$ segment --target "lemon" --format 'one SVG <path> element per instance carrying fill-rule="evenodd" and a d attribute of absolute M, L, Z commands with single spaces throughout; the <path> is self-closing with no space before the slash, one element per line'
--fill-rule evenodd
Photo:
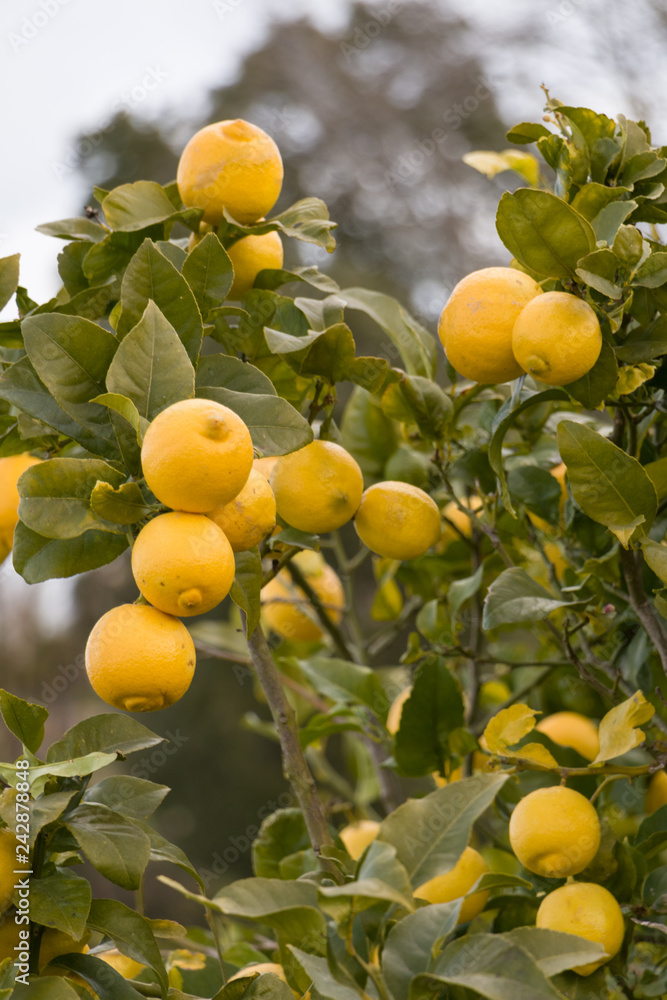
<path fill-rule="evenodd" d="M 546 735 L 556 744 L 574 749 L 583 757 L 589 761 L 593 761 L 598 754 L 600 747 L 597 726 L 587 717 L 578 713 L 569 711 L 562 711 L 550 715 L 541 720 L 536 726 L 536 730 Z"/>
<path fill-rule="evenodd" d="M 265 457 L 254 459 L 253 463 L 253 467 L 256 471 L 260 472 L 265 479 L 269 481 L 274 468 L 278 460 L 278 456 L 268 456 Z"/>
<path fill-rule="evenodd" d="M 474 848 L 466 847 L 456 864 L 451 870 L 427 881 L 414 890 L 414 896 L 430 903 L 443 903 L 452 901 L 465 896 L 482 875 L 488 872 L 489 868 L 482 856 Z M 489 898 L 489 890 L 485 890 L 474 893 L 463 901 L 457 923 L 462 924 L 471 920 L 481 912 Z"/>
<path fill-rule="evenodd" d="M 599 323 L 595 312 L 589 304 L 571 293 L 554 291 L 545 293 L 527 304 L 516 319 L 512 335 L 512 347 L 516 360 L 523 370 L 546 384 L 559 386 L 568 384 L 582 377 L 589 372 L 596 362 L 601 351 L 602 339 Z"/>
<path fill-rule="evenodd" d="M 386 558 L 405 560 L 416 558 L 422 555 L 439 540 L 441 532 L 440 510 L 430 496 L 420 488 L 404 482 L 389 481 L 375 484 L 363 493 L 355 518 L 355 528 L 362 542 L 375 553 Z"/>
<path fill-rule="evenodd" d="M 26 453 L 0 458 L 0 564 L 12 549 L 14 531 L 18 518 L 19 496 L 17 486 L 18 479 L 25 470 L 41 460 Z"/>
<path fill-rule="evenodd" d="M 460 375 L 473 381 L 493 384 L 505 382 L 516 378 L 524 372 L 512 352 L 512 333 L 515 321 L 528 302 L 543 293 L 538 284 L 528 275 L 508 267 L 491 267 L 471 273 L 456 285 L 440 317 L 438 332 L 449 362 Z"/>
<path fill-rule="evenodd" d="M 511 697 L 512 692 L 506 682 L 500 679 L 495 679 L 484 682 L 480 687 L 479 694 L 479 704 L 482 709 L 488 710 L 502 705 L 507 699 Z"/>
<path fill-rule="evenodd" d="M 543 877 L 562 878 L 579 873 L 592 861 L 599 847 L 601 834 L 598 816 L 592 804 L 582 794 L 564 786 L 554 786 L 535 790 L 522 799 L 512 813 L 509 828 L 510 843 L 517 858 L 526 869 Z"/>
<path fill-rule="evenodd" d="M 41 939 L 39 957 L 39 970 L 41 975 L 47 965 L 59 956 L 71 953 L 79 953 L 83 952 L 90 937 L 90 931 L 85 931 L 83 937 L 77 940 L 59 930 L 52 928 L 46 928 Z"/>
<path fill-rule="evenodd" d="M 1 828 L 0 833 L 0 914 L 4 913 L 11 904 L 15 886 L 18 876 L 13 873 L 19 868 L 17 861 L 17 852 L 18 842 L 13 832 L 7 828 Z"/>
<path fill-rule="evenodd" d="M 363 478 L 358 463 L 345 449 L 335 443 L 323 440 L 317 440 L 296 451 L 279 458 L 272 472 L 270 481 L 276 500 L 278 514 L 291 526 L 303 531 L 321 534 L 337 529 L 350 520 L 358 510 L 363 491 Z"/>
<path fill-rule="evenodd" d="M 96 953 L 96 957 L 110 966 L 126 979 L 135 979 L 147 966 L 138 962 L 121 953 L 118 949 L 110 949 L 104 952 Z"/>
<path fill-rule="evenodd" d="M 473 524 L 470 517 L 463 511 L 455 501 L 449 501 L 443 510 L 444 523 L 441 542 L 445 546 L 462 535 L 467 539 L 471 539 Z M 480 510 L 483 502 L 479 496 L 474 495 L 469 498 L 463 498 L 460 502 L 462 506 L 473 512 Z"/>
<path fill-rule="evenodd" d="M 360 820 L 343 828 L 339 833 L 339 836 L 351 858 L 355 861 L 359 859 L 368 845 L 376 838 L 380 828 L 380 824 L 374 821 L 368 820 Z"/>
<path fill-rule="evenodd" d="M 230 544 L 221 528 L 205 515 L 173 511 L 155 517 L 142 528 L 133 546 L 131 561 L 133 575 L 138 588 L 146 600 L 161 611 L 174 616 L 190 616 L 205 613 L 218 605 L 228 593 L 233 583 L 235 572 L 234 555 Z"/>
<path fill-rule="evenodd" d="M 214 401 L 203 399 L 188 399 L 173 404 L 157 415 L 148 427 L 142 447 L 141 460 L 146 482 L 159 501 L 173 509 L 196 513 L 205 513 L 233 499 L 246 484 L 253 462 L 253 445 L 247 426 L 232 410 Z"/>
<path fill-rule="evenodd" d="M 578 935 L 590 941 L 599 943 L 605 949 L 606 958 L 576 967 L 572 970 L 583 976 L 590 975 L 617 954 L 622 945 L 625 931 L 623 915 L 617 901 L 609 891 L 598 884 L 581 882 L 572 882 L 554 890 L 545 897 L 537 911 L 536 922 L 537 927 Z"/>
<path fill-rule="evenodd" d="M 667 774 L 664 770 L 657 772 L 651 777 L 646 794 L 645 809 L 648 816 L 661 807 L 667 805 Z"/>
<path fill-rule="evenodd" d="M 279 150 L 273 139 L 257 126 L 240 119 L 212 123 L 198 131 L 187 143 L 180 158 L 177 171 L 177 183 L 182 202 L 188 207 L 203 208 L 203 220 L 217 227 L 224 219 L 224 209 L 241 224 L 250 224 L 265 216 L 276 202 L 281 190 L 283 177 L 283 165 Z"/>
<path fill-rule="evenodd" d="M 284 256 L 282 242 L 278 231 L 273 231 L 263 235 L 250 235 L 242 238 L 232 245 L 227 251 L 234 269 L 234 279 L 228 295 L 228 299 L 239 300 L 254 286 L 255 280 L 260 272 L 265 269 L 282 269 Z"/>
<path fill-rule="evenodd" d="M 124 604 L 109 611 L 95 625 L 88 640 L 85 654 L 86 670 L 93 689 L 107 703 L 131 712 L 153 711 L 166 707 L 179 700 L 188 689 L 195 670 L 195 650 L 190 634 L 179 619 L 147 605 Z"/>
<path fill-rule="evenodd" d="M 234 552 L 246 551 L 257 545 L 272 531 L 276 524 L 276 501 L 270 486 L 265 476 L 253 467 L 245 485 L 238 495 L 227 504 L 213 509 L 208 516 L 222 529 Z"/>
<path fill-rule="evenodd" d="M 318 618 L 302 590 L 293 583 L 288 569 L 284 569 L 261 590 L 262 613 L 265 623 L 271 630 L 285 638 L 297 641 L 314 641 L 322 638 L 323 630 Z M 304 552 L 294 557 L 294 561 L 324 606 L 331 619 L 337 624 L 341 619 L 341 612 L 345 603 L 343 586 L 338 576 L 318 553 Z"/>
<path fill-rule="evenodd" d="M 227 981 L 230 982 L 255 974 L 260 974 L 271 973 L 286 983 L 287 981 L 284 970 L 281 964 L 270 962 L 256 963 L 247 966 L 230 977 Z"/>

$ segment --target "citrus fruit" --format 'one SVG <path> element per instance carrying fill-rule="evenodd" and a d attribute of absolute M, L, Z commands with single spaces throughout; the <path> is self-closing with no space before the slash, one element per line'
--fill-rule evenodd
<path fill-rule="evenodd" d="M 648 816 L 661 807 L 667 805 L 667 774 L 664 770 L 656 772 L 651 778 L 646 792 L 645 810 Z"/>
<path fill-rule="evenodd" d="M 512 814 L 509 826 L 510 843 L 517 858 L 526 869 L 543 877 L 562 878 L 579 873 L 593 860 L 599 846 L 601 833 L 598 816 L 592 804 L 581 794 L 563 785 L 537 789 L 521 799 Z"/>
<path fill-rule="evenodd" d="M 247 426 L 232 410 L 214 401 L 203 399 L 187 399 L 171 405 L 156 416 L 149 426 L 142 445 L 141 460 L 147 484 L 159 501 L 172 509 L 195 513 L 205 513 L 233 499 L 245 485 L 253 462 L 253 446 Z"/>
<path fill-rule="evenodd" d="M 234 552 L 246 551 L 258 544 L 272 531 L 276 523 L 276 501 L 266 477 L 253 467 L 246 483 L 238 495 L 227 504 L 215 508 L 207 515 L 222 529 Z"/>
<path fill-rule="evenodd" d="M 204 613 L 215 607 L 228 593 L 234 580 L 235 566 L 233 551 L 222 529 L 206 515 L 173 511 L 156 516 L 142 528 L 133 546 L 131 559 L 132 571 L 137 586 L 145 599 L 161 611 L 174 616 L 190 616 Z"/>
<path fill-rule="evenodd" d="M 432 903 L 440 903 L 449 902 L 465 896 L 482 875 L 488 872 L 489 868 L 482 856 L 474 848 L 466 847 L 456 864 L 450 871 L 434 877 L 422 884 L 414 890 L 414 896 Z M 474 893 L 463 901 L 458 920 L 459 925 L 473 919 L 484 907 L 489 896 L 488 889 Z"/>
<path fill-rule="evenodd" d="M 340 838 L 351 858 L 355 861 L 359 859 L 366 848 L 376 837 L 380 828 L 380 824 L 374 821 L 368 820 L 360 820 L 343 828 L 339 833 Z"/>
<path fill-rule="evenodd" d="M 18 867 L 17 860 L 17 852 L 18 842 L 13 832 L 7 828 L 1 828 L 0 833 L 0 914 L 5 912 L 11 904 L 17 877 L 14 873 Z"/>
<path fill-rule="evenodd" d="M 537 911 L 536 920 L 537 927 L 578 935 L 590 941 L 599 943 L 605 950 L 606 956 L 598 961 L 576 967 L 572 970 L 583 976 L 590 975 L 617 954 L 622 945 L 625 930 L 623 915 L 617 901 L 609 891 L 597 883 L 573 882 L 556 889 L 545 897 Z"/>
<path fill-rule="evenodd" d="M 335 443 L 323 440 L 317 440 L 296 451 L 280 457 L 273 470 L 270 481 L 276 500 L 278 514 L 291 526 L 303 531 L 321 534 L 337 529 L 350 520 L 358 510 L 363 491 L 363 478 L 358 463 L 345 449 Z"/>
<path fill-rule="evenodd" d="M 323 629 L 317 616 L 302 590 L 294 584 L 287 568 L 280 571 L 261 591 L 262 610 L 265 623 L 271 630 L 285 638 L 297 641 L 315 641 L 322 637 Z M 341 619 L 341 612 L 345 603 L 343 586 L 337 574 L 318 553 L 304 552 L 294 557 L 293 561 L 302 572 L 304 577 L 324 606 L 331 619 L 337 624 Z"/>
<path fill-rule="evenodd" d="M 103 952 L 97 953 L 96 957 L 110 966 L 126 979 L 135 979 L 147 966 L 123 954 L 117 949 L 113 948 Z"/>
<path fill-rule="evenodd" d="M 579 297 L 566 292 L 551 291 L 543 294 L 527 304 L 516 319 L 512 335 L 512 347 L 516 360 L 523 370 L 548 385 L 567 385 L 588 373 L 598 359 L 603 343 L 598 319 L 592 307 Z"/>
<path fill-rule="evenodd" d="M 473 381 L 493 384 L 505 382 L 519 377 L 523 372 L 512 351 L 512 333 L 515 321 L 528 302 L 543 293 L 538 284 L 529 276 L 512 268 L 492 267 L 473 272 L 461 280 L 455 287 L 440 317 L 438 332 L 449 363 L 462 376 Z"/>
<path fill-rule="evenodd" d="M 598 755 L 600 747 L 597 726 L 587 717 L 578 713 L 570 711 L 562 711 L 550 715 L 540 720 L 536 726 L 536 730 L 546 735 L 556 744 L 573 749 L 590 762 Z"/>
<path fill-rule="evenodd" d="M 56 958 L 67 953 L 82 953 L 90 937 L 90 931 L 86 930 L 81 938 L 77 940 L 59 930 L 52 928 L 46 928 L 41 939 L 39 957 L 39 970 L 41 974 L 46 966 Z"/>
<path fill-rule="evenodd" d="M 442 532 L 442 544 L 447 544 L 463 535 L 466 539 L 471 539 L 473 524 L 470 517 L 462 511 L 455 501 L 451 501 L 443 508 L 443 516 L 446 520 Z M 478 496 L 474 495 L 469 498 L 463 498 L 460 502 L 462 506 L 474 512 L 482 508 L 482 499 Z"/>
<path fill-rule="evenodd" d="M 37 464 L 40 460 L 26 453 L 0 458 L 0 564 L 12 549 L 14 531 L 18 518 L 19 496 L 17 486 L 17 482 L 22 473 L 32 465 Z"/>
<path fill-rule="evenodd" d="M 480 708 L 487 710 L 497 707 L 505 702 L 512 694 L 511 690 L 505 681 L 500 679 L 493 679 L 483 683 L 480 687 L 478 700 Z"/>
<path fill-rule="evenodd" d="M 265 962 L 263 963 L 256 963 L 249 965 L 230 976 L 227 982 L 231 982 L 251 975 L 260 974 L 271 973 L 283 981 L 287 982 L 283 967 L 279 963 Z"/>
<path fill-rule="evenodd" d="M 18 954 L 15 948 L 20 944 L 19 931 L 19 927 L 16 923 L 15 918 L 16 911 L 10 910 L 0 917 L 0 963 L 10 957 L 13 961 L 18 959 Z"/>
<path fill-rule="evenodd" d="M 251 224 L 266 215 L 276 202 L 282 186 L 283 166 L 279 150 L 273 139 L 257 126 L 240 119 L 223 121 L 205 126 L 190 139 L 182 152 L 177 169 L 177 184 L 182 201 L 186 207 L 202 208 L 204 221 L 216 226 L 224 220 L 224 209 L 241 224 Z"/>
<path fill-rule="evenodd" d="M 109 611 L 95 625 L 89 637 L 85 654 L 86 670 L 93 689 L 108 704 L 133 712 L 154 711 L 171 705 L 183 696 L 191 683 L 195 666 L 195 650 L 190 634 L 179 619 L 147 605 L 124 604 Z"/>
<path fill-rule="evenodd" d="M 282 269 L 284 256 L 282 242 L 278 231 L 273 231 L 263 235 L 250 235 L 242 238 L 232 245 L 227 251 L 234 269 L 234 279 L 228 295 L 228 299 L 239 300 L 252 288 L 259 273 L 265 269 Z"/>
<path fill-rule="evenodd" d="M 378 483 L 370 487 L 363 493 L 360 504 L 355 516 L 355 528 L 362 542 L 373 552 L 386 558 L 405 560 L 416 558 L 422 555 L 439 540 L 441 532 L 441 518 L 437 505 L 429 495 L 418 487 L 403 482 L 389 481 Z"/>
<path fill-rule="evenodd" d="M 269 456 L 265 457 L 254 459 L 253 464 L 253 468 L 262 474 L 267 481 L 269 481 L 274 468 L 278 460 L 278 456 Z"/>

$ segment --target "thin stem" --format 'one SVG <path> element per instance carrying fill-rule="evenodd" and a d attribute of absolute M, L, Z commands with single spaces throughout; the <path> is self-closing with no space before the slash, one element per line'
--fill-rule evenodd
<path fill-rule="evenodd" d="M 628 776 L 616 774 L 614 775 L 608 775 L 596 789 L 590 799 L 591 804 L 594 804 L 596 800 L 604 788 L 609 784 L 620 779 Z"/>

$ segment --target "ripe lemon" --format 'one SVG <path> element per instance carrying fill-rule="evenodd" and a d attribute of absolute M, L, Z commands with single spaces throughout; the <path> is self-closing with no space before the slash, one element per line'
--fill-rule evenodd
<path fill-rule="evenodd" d="M 167 707 L 180 699 L 189 687 L 195 670 L 195 650 L 190 634 L 179 619 L 146 605 L 125 604 L 109 610 L 95 625 L 88 640 L 85 655 L 86 668 L 91 685 L 98 695 L 108 704 L 133 712 L 152 711 Z"/>
<path fill-rule="evenodd" d="M 589 761 L 593 761 L 598 754 L 600 747 L 597 726 L 587 717 L 575 712 L 567 711 L 562 711 L 550 715 L 541 720 L 536 726 L 536 730 L 546 735 L 556 744 L 574 749 L 583 757 Z"/>
<path fill-rule="evenodd" d="M 139 974 L 147 967 L 123 954 L 117 949 L 110 949 L 104 952 L 98 953 L 95 956 L 110 966 L 126 979 L 136 979 Z"/>
<path fill-rule="evenodd" d="M 645 807 L 646 814 L 650 815 L 661 807 L 667 805 L 667 774 L 664 770 L 657 772 L 651 777 L 646 794 Z"/>
<path fill-rule="evenodd" d="M 161 611 L 174 616 L 190 616 L 205 613 L 218 605 L 228 593 L 234 580 L 235 564 L 232 548 L 221 528 L 205 515 L 172 511 L 155 517 L 142 528 L 133 546 L 131 562 L 133 575 L 138 588 L 146 600 Z"/>
<path fill-rule="evenodd" d="M 259 236 L 249 235 L 239 240 L 230 247 L 227 252 L 232 262 L 234 270 L 234 279 L 228 295 L 228 299 L 239 300 L 253 287 L 258 274 L 265 269 L 282 269 L 284 256 L 282 242 L 278 231 L 273 231 Z"/>
<path fill-rule="evenodd" d="M 463 535 L 466 539 L 471 539 L 473 524 L 470 518 L 461 510 L 455 501 L 451 501 L 443 508 L 443 517 L 446 519 L 443 528 L 441 541 L 444 546 Z M 474 512 L 482 508 L 482 499 L 478 496 L 474 495 L 469 498 L 464 498 L 460 501 L 462 506 Z"/>
<path fill-rule="evenodd" d="M 17 860 L 17 852 L 18 842 L 12 831 L 3 827 L 0 831 L 0 914 L 4 913 L 11 904 L 15 885 L 18 877 L 14 873 L 19 867 Z"/>
<path fill-rule="evenodd" d="M 556 889 L 545 897 L 537 911 L 536 920 L 537 927 L 578 935 L 590 941 L 599 943 L 605 949 L 606 958 L 576 967 L 572 970 L 583 976 L 590 975 L 617 954 L 622 945 L 625 931 L 623 915 L 617 901 L 609 891 L 596 883 L 573 882 Z"/>
<path fill-rule="evenodd" d="M 272 472 L 270 481 L 276 500 L 278 514 L 291 526 L 303 531 L 321 534 L 337 529 L 350 520 L 358 510 L 363 491 L 363 478 L 358 463 L 345 449 L 333 442 L 317 440 L 296 451 L 279 458 Z"/>
<path fill-rule="evenodd" d="M 438 333 L 449 362 L 459 374 L 472 381 L 496 384 L 517 378 L 523 371 L 512 351 L 512 333 L 515 321 L 528 302 L 542 294 L 541 288 L 531 277 L 519 271 L 505 267 L 491 267 L 471 273 L 456 285 L 440 317 Z"/>
<path fill-rule="evenodd" d="M 198 131 L 187 143 L 180 158 L 177 171 L 177 183 L 182 202 L 188 207 L 203 208 L 203 220 L 217 227 L 224 219 L 224 208 L 236 220 L 243 224 L 253 223 L 267 214 L 276 202 L 281 190 L 283 178 L 283 165 L 279 150 L 273 139 L 257 126 L 240 119 L 212 123 Z"/>
<path fill-rule="evenodd" d="M 351 858 L 355 861 L 359 859 L 366 848 L 377 836 L 380 828 L 380 824 L 374 821 L 368 820 L 362 820 L 348 825 L 339 832 L 339 836 Z"/>
<path fill-rule="evenodd" d="M 510 843 L 517 858 L 526 869 L 544 877 L 561 878 L 579 873 L 592 861 L 599 847 L 601 834 L 599 820 L 593 805 L 582 794 L 564 786 L 554 786 L 535 790 L 522 799 L 513 811 L 509 826 Z"/>
<path fill-rule="evenodd" d="M 261 590 L 263 618 L 267 626 L 282 637 L 296 641 L 314 641 L 322 638 L 323 630 L 320 621 L 307 600 L 303 591 L 293 583 L 288 569 L 284 569 Z M 293 558 L 296 564 L 325 607 L 332 620 L 337 623 L 341 620 L 341 612 L 345 603 L 343 587 L 338 575 L 317 553 L 303 552 Z"/>
<path fill-rule="evenodd" d="M 205 513 L 233 499 L 245 485 L 253 462 L 253 446 L 248 428 L 240 417 L 227 407 L 208 399 L 188 399 L 171 405 L 156 416 L 149 426 L 142 445 L 141 460 L 146 482 L 159 501 L 172 509 L 196 513 Z"/>
<path fill-rule="evenodd" d="M 90 931 L 86 930 L 82 938 L 77 940 L 59 930 L 52 928 L 46 928 L 41 939 L 39 957 L 39 970 L 41 974 L 47 965 L 59 956 L 71 953 L 79 953 L 83 952 L 90 937 Z"/>
<path fill-rule="evenodd" d="M 14 531 L 18 518 L 19 496 L 17 486 L 17 482 L 21 474 L 29 467 L 40 462 L 40 460 L 26 453 L 0 458 L 0 564 L 12 549 Z"/>
<path fill-rule="evenodd" d="M 254 459 L 253 464 L 253 468 L 262 474 L 267 481 L 269 481 L 274 468 L 278 460 L 278 456 L 268 456 L 266 457 Z"/>
<path fill-rule="evenodd" d="M 474 848 L 466 847 L 456 864 L 450 871 L 429 880 L 414 890 L 414 896 L 432 903 L 440 903 L 449 902 L 465 896 L 482 875 L 488 872 L 489 868 L 482 856 Z M 458 923 L 462 924 L 471 920 L 481 912 L 489 898 L 489 889 L 474 893 L 462 902 Z"/>
<path fill-rule="evenodd" d="M 244 487 L 234 499 L 225 505 L 213 509 L 208 515 L 224 532 L 234 552 L 245 551 L 259 544 L 273 529 L 276 523 L 276 501 L 266 477 L 257 469 L 253 468 Z"/>
<path fill-rule="evenodd" d="M 4 914 L 0 919 L 0 962 L 10 958 L 15 962 L 18 958 L 18 953 L 15 949 L 19 944 L 19 927 L 15 921 L 15 915 L 16 911 L 12 910 Z"/>
<path fill-rule="evenodd" d="M 595 364 L 601 351 L 602 339 L 599 323 L 595 312 L 589 304 L 571 293 L 554 291 L 545 293 L 527 304 L 516 319 L 512 335 L 512 348 L 516 359 L 521 368 L 548 385 L 566 385 L 584 376 Z"/>
<path fill-rule="evenodd" d="M 505 681 L 500 679 L 494 679 L 483 683 L 480 687 L 478 700 L 480 708 L 487 710 L 498 707 L 504 703 L 512 694 L 511 690 Z"/>
<path fill-rule="evenodd" d="M 271 973 L 286 983 L 287 981 L 284 970 L 281 964 L 270 962 L 255 963 L 240 970 L 229 978 L 226 982 L 231 982 L 250 975 L 259 974 Z"/>
<path fill-rule="evenodd" d="M 413 559 L 422 555 L 439 540 L 441 533 L 441 522 L 439 509 L 431 497 L 420 488 L 404 482 L 390 481 L 374 484 L 363 493 L 360 505 L 355 516 L 355 528 L 362 542 L 375 553 L 386 558 L 405 560 Z"/>

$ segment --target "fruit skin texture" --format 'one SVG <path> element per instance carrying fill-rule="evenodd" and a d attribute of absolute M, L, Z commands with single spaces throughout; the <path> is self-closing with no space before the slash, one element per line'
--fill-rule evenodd
<path fill-rule="evenodd" d="M 121 953 L 118 949 L 110 949 L 104 952 L 97 953 L 96 957 L 108 964 L 126 979 L 135 979 L 146 967 L 142 964 Z"/>
<path fill-rule="evenodd" d="M 276 500 L 278 514 L 291 526 L 300 530 L 320 534 L 339 528 L 354 516 L 361 501 L 363 490 L 363 478 L 358 463 L 345 449 L 333 442 L 317 440 L 296 451 L 280 457 L 273 470 L 270 481 Z"/>
<path fill-rule="evenodd" d="M 252 288 L 259 272 L 265 269 L 282 269 L 284 257 L 283 245 L 278 231 L 273 231 L 263 235 L 250 235 L 242 238 L 232 245 L 227 251 L 234 269 L 234 279 L 227 297 L 233 300 L 239 300 Z"/>
<path fill-rule="evenodd" d="M 276 523 L 276 501 L 270 486 L 265 476 L 253 466 L 245 485 L 238 495 L 227 504 L 213 509 L 208 515 L 223 531 L 234 553 L 245 551 L 258 544 L 272 531 Z"/>
<path fill-rule="evenodd" d="M 442 875 L 436 876 L 424 883 L 414 890 L 414 896 L 432 903 L 441 903 L 453 901 L 464 896 L 483 874 L 490 870 L 482 856 L 474 848 L 466 847 L 456 864 L 451 870 Z M 481 912 L 489 898 L 489 889 L 475 893 L 463 901 L 457 923 L 462 924 L 471 920 Z"/>
<path fill-rule="evenodd" d="M 494 384 L 509 381 L 520 376 L 523 372 L 512 351 L 512 333 L 515 322 L 521 311 L 532 299 L 542 294 L 540 287 L 531 277 L 515 269 L 504 267 L 492 267 L 473 272 L 461 280 L 455 287 L 440 317 L 438 330 L 441 341 L 449 362 L 460 375 L 473 381 Z"/>
<path fill-rule="evenodd" d="M 590 305 L 576 296 L 566 292 L 553 291 L 545 293 L 526 305 L 516 320 L 512 335 L 512 347 L 515 357 L 521 368 L 545 384 L 559 386 L 568 384 L 586 375 L 598 359 L 602 344 L 602 337 L 597 316 Z"/>
<path fill-rule="evenodd" d="M 174 616 L 190 616 L 204 613 L 215 607 L 228 593 L 234 580 L 235 566 L 233 551 L 222 529 L 205 515 L 172 511 L 153 518 L 141 530 L 133 546 L 131 564 L 135 582 L 145 599 L 161 611 Z"/>
<path fill-rule="evenodd" d="M 548 894 L 542 902 L 536 914 L 536 927 L 543 928 L 574 934 L 602 945 L 607 953 L 606 958 L 576 967 L 572 970 L 582 976 L 589 976 L 617 954 L 622 945 L 625 930 L 623 916 L 617 901 L 608 890 L 598 884 L 581 882 L 575 882 L 565 885 Z"/>
<path fill-rule="evenodd" d="M 173 509 L 194 513 L 205 513 L 233 499 L 245 485 L 253 462 L 253 446 L 248 427 L 232 410 L 214 401 L 203 399 L 187 399 L 171 405 L 156 416 L 149 426 L 144 439 L 141 455 L 142 467 L 147 484 L 160 502 Z"/>
<path fill-rule="evenodd" d="M 430 496 L 420 488 L 404 482 L 389 481 L 372 485 L 363 494 L 355 518 L 355 528 L 361 540 L 375 553 L 386 558 L 405 560 L 416 558 L 422 555 L 439 540 L 441 533 L 441 522 L 439 509 Z"/>
<path fill-rule="evenodd" d="M 0 914 L 5 912 L 11 904 L 17 877 L 13 873 L 17 867 L 16 859 L 18 842 L 12 831 L 3 827 L 0 831 Z"/>
<path fill-rule="evenodd" d="M 26 453 L 0 458 L 0 564 L 12 549 L 14 531 L 18 518 L 19 496 L 17 486 L 17 482 L 22 473 L 31 466 L 39 463 L 41 460 Z"/>
<path fill-rule="evenodd" d="M 97 622 L 89 637 L 85 654 L 86 670 L 93 689 L 107 703 L 127 711 L 138 712 L 159 710 L 179 700 L 188 689 L 194 673 L 196 656 L 193 642 L 185 626 L 176 618 L 147 605 L 135 605 L 125 604 L 112 609 Z"/>
<path fill-rule="evenodd" d="M 536 730 L 546 735 L 556 744 L 574 749 L 588 761 L 593 761 L 598 754 L 600 747 L 597 726 L 587 717 L 576 712 L 565 711 L 552 714 L 541 720 L 536 726 Z"/>
<path fill-rule="evenodd" d="M 303 591 L 293 583 L 288 569 L 284 569 L 261 590 L 262 613 L 266 625 L 282 637 L 296 641 L 316 641 L 322 637 L 323 631 L 319 621 L 309 607 Z M 339 577 L 317 552 L 302 552 L 293 560 L 324 605 L 331 619 L 337 623 L 341 620 L 341 612 L 345 603 L 344 589 Z"/>
<path fill-rule="evenodd" d="M 268 456 L 260 458 L 254 459 L 252 468 L 261 473 L 264 478 L 269 481 L 274 468 L 278 460 L 278 456 Z"/>
<path fill-rule="evenodd" d="M 368 820 L 362 820 L 348 825 L 339 832 L 339 836 L 351 858 L 355 861 L 359 859 L 366 848 L 376 837 L 380 828 L 380 824 L 374 821 Z"/>
<path fill-rule="evenodd" d="M 667 805 L 667 774 L 664 770 L 657 772 L 651 777 L 646 794 L 645 807 L 646 814 L 650 815 L 662 806 Z"/>
<path fill-rule="evenodd" d="M 250 224 L 265 216 L 275 204 L 281 191 L 283 176 L 283 164 L 277 144 L 261 128 L 240 119 L 212 123 L 196 133 L 185 146 L 178 164 L 177 181 L 179 192 L 185 206 L 204 208 L 203 220 L 217 227 L 224 219 L 223 208 L 240 223 Z"/>
<path fill-rule="evenodd" d="M 599 847 L 601 834 L 599 820 L 593 805 L 581 794 L 563 785 L 535 790 L 523 798 L 513 811 L 509 826 L 510 843 L 517 858 L 526 869 L 543 877 L 560 878 L 579 873 L 591 862 Z"/>

